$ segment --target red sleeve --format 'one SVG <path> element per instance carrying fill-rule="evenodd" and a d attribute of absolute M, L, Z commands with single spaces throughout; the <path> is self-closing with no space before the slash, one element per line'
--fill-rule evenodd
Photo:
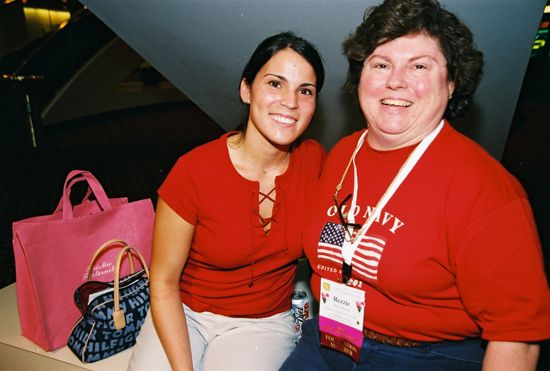
<path fill-rule="evenodd" d="M 171 170 L 158 191 L 159 197 L 171 208 L 186 221 L 195 225 L 198 218 L 198 192 L 193 178 L 191 156 L 188 154 L 179 158 Z"/>
<path fill-rule="evenodd" d="M 527 198 L 516 198 L 487 214 L 475 220 L 468 225 L 456 256 L 456 267 L 458 287 L 467 312 L 471 315 L 482 330 L 482 337 L 487 340 L 506 341 L 534 341 L 546 339 L 550 333 L 550 294 L 544 271 L 542 253 L 531 210 Z"/>

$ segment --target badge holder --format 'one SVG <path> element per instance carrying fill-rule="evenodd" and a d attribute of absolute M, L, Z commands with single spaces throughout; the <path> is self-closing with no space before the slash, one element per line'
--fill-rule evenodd
<path fill-rule="evenodd" d="M 321 345 L 343 353 L 358 362 L 363 341 L 363 326 L 365 302 L 365 292 L 361 290 L 322 278 L 321 281 L 321 297 L 319 317 L 319 322 Z"/>

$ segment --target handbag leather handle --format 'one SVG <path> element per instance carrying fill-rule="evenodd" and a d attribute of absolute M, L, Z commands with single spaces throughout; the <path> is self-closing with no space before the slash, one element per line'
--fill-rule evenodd
<path fill-rule="evenodd" d="M 91 260 L 88 271 L 88 281 L 92 280 L 93 269 L 95 262 L 100 255 L 106 250 L 111 248 L 115 246 L 118 246 L 122 248 L 129 246 L 125 241 L 118 239 L 114 239 L 106 242 L 99 247 L 95 252 Z M 133 260 L 131 256 L 132 252 L 129 250 L 128 255 L 130 267 L 130 272 L 133 273 L 135 272 Z"/>
<path fill-rule="evenodd" d="M 102 210 L 107 210 L 112 208 L 111 203 L 106 194 L 103 188 L 95 176 L 88 171 L 82 170 L 72 170 L 67 176 L 63 188 L 63 195 L 56 209 L 57 212 L 61 207 L 63 214 L 63 219 L 69 219 L 73 218 L 73 212 L 70 197 L 71 189 L 73 185 L 81 181 L 85 181 L 88 183 L 89 189 L 95 196 L 98 203 Z M 85 200 L 89 195 L 89 190 L 84 198 Z"/>
<path fill-rule="evenodd" d="M 118 254 L 116 266 L 115 270 L 114 289 L 114 308 L 113 317 L 115 329 L 120 330 L 126 326 L 124 310 L 120 306 L 119 280 L 120 278 L 120 267 L 122 259 L 125 253 L 130 252 L 140 260 L 142 266 L 145 271 L 147 278 L 149 278 L 149 271 L 146 264 L 145 260 L 141 253 L 136 249 L 130 246 L 125 246 Z"/>

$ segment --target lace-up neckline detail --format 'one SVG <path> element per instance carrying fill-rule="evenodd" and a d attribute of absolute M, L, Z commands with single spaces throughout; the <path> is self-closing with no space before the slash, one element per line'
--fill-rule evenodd
<path fill-rule="evenodd" d="M 262 216 L 260 211 L 258 211 L 258 215 L 261 227 L 262 227 L 266 236 L 269 232 L 271 227 L 272 215 L 268 217 L 264 217 Z M 259 192 L 259 200 L 258 205 L 260 208 L 260 206 L 265 200 L 269 201 L 274 204 L 272 205 L 273 207 L 275 203 L 275 199 L 271 196 L 275 191 L 275 187 L 268 192 L 269 193 L 264 193 L 260 191 Z"/>

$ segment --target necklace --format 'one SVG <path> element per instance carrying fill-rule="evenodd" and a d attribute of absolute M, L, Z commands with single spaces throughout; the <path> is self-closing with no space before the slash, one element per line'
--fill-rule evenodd
<path fill-rule="evenodd" d="M 279 161 L 276 165 L 270 168 L 266 169 L 264 169 L 256 164 L 249 160 L 248 156 L 244 156 L 245 161 L 250 165 L 256 170 L 260 172 L 264 175 L 272 172 L 279 169 L 280 168 L 286 163 L 287 163 L 290 157 L 290 153 L 288 152 L 287 152 L 284 158 Z"/>
<path fill-rule="evenodd" d="M 253 155 L 256 151 L 252 149 L 246 149 L 250 146 L 247 146 L 242 133 L 237 133 L 237 134 L 228 138 L 227 143 L 229 150 L 232 163 L 245 178 L 249 178 L 246 174 L 254 171 L 256 175 L 264 176 L 274 171 L 279 169 L 286 164 L 288 164 L 290 157 L 290 151 L 286 151 L 284 157 L 277 162 L 274 166 L 266 169 L 262 166 L 252 161 Z M 252 153 L 248 152 L 252 151 Z"/>

